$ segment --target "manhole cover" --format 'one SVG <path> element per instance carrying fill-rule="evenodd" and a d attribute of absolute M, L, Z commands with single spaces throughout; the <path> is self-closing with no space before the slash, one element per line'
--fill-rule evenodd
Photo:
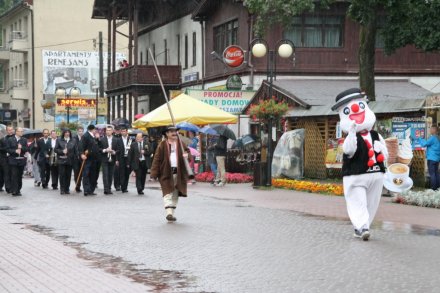
<path fill-rule="evenodd" d="M 12 210 L 12 208 L 8 206 L 0 206 L 0 210 Z"/>

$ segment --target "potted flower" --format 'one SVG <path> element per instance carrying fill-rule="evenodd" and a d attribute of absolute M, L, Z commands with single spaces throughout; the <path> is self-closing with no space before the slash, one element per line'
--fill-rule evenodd
<path fill-rule="evenodd" d="M 252 105 L 249 109 L 249 115 L 258 119 L 263 122 L 267 121 L 271 118 L 277 120 L 286 114 L 288 110 L 288 103 L 284 102 L 278 102 L 274 98 L 270 99 L 264 100 L 257 104 Z"/>

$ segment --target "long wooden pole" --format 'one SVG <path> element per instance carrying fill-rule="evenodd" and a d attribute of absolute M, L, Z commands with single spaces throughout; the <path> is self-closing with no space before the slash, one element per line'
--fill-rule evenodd
<path fill-rule="evenodd" d="M 176 125 L 173 113 L 170 105 L 168 96 L 162 81 L 160 73 L 157 66 L 155 58 L 152 53 L 151 48 L 148 49 L 148 50 L 152 60 L 163 92 L 164 98 L 165 98 L 168 110 L 169 111 L 173 126 L 177 126 Z M 194 178 L 194 174 L 189 164 L 188 160 L 184 159 L 186 169 L 188 173 L 190 179 Z M 183 155 L 184 151 L 180 136 L 178 133 L 179 144 Z"/>

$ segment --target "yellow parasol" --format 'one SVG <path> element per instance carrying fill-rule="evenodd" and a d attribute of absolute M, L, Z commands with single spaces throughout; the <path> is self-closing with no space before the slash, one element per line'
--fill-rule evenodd
<path fill-rule="evenodd" d="M 227 124 L 237 123 L 237 117 L 218 108 L 210 105 L 184 94 L 180 94 L 169 102 L 169 105 L 172 111 L 174 117 L 175 123 L 186 121 L 197 125 L 216 124 Z M 147 128 L 165 126 L 173 123 L 167 104 L 163 104 L 163 105 L 137 120 L 133 122 L 132 126 L 135 128 Z"/>

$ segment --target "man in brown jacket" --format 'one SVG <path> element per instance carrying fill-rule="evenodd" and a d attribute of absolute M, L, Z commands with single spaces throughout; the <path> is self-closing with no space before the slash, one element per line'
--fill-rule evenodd
<path fill-rule="evenodd" d="M 187 197 L 187 188 L 188 172 L 186 169 L 184 160 L 187 160 L 189 155 L 189 149 L 179 140 L 177 133 L 177 128 L 173 126 L 167 126 L 166 130 L 163 132 L 165 139 L 159 145 L 154 156 L 150 175 L 152 179 L 158 179 L 162 188 L 164 204 L 167 214 L 166 219 L 170 222 L 176 221 L 174 214 L 178 201 L 178 196 Z M 184 150 L 182 153 L 182 147 Z"/>

